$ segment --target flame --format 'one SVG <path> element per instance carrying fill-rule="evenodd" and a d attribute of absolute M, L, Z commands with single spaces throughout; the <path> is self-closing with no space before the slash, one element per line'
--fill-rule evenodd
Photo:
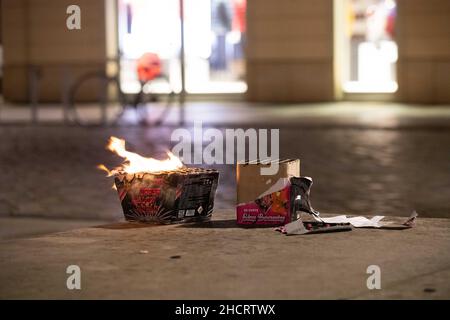
<path fill-rule="evenodd" d="M 113 175 L 114 173 L 108 169 L 105 165 L 101 164 L 99 164 L 98 166 L 97 164 L 97 169 L 102 170 L 108 173 L 107 174 L 108 177 Z"/>
<path fill-rule="evenodd" d="M 147 158 L 135 153 L 126 150 L 125 145 L 125 140 L 111 136 L 107 145 L 106 148 L 124 159 L 124 161 L 122 165 L 111 170 L 102 164 L 98 165 L 97 168 L 106 172 L 109 177 L 120 172 L 131 174 L 143 172 L 156 172 L 174 170 L 184 166 L 181 160 L 170 152 L 167 152 L 168 158 L 164 160 L 159 160 L 152 158 Z"/>

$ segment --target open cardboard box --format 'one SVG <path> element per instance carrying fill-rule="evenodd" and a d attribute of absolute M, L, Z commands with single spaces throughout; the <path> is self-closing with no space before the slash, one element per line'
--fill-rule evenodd
<path fill-rule="evenodd" d="M 274 161 L 262 161 L 256 160 L 237 164 L 237 204 L 236 211 L 238 224 L 247 225 L 282 225 L 291 221 L 291 209 L 292 205 L 289 184 L 289 178 L 300 176 L 300 159 L 287 159 L 285 160 L 275 160 L 278 164 L 278 171 L 272 175 L 265 175 L 261 173 L 261 168 L 272 166 Z"/>

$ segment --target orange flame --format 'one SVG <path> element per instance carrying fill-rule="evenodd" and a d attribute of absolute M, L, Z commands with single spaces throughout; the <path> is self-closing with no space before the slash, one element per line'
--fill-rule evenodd
<path fill-rule="evenodd" d="M 168 158 L 164 160 L 159 160 L 152 158 L 147 158 L 135 153 L 126 150 L 125 145 L 125 140 L 111 136 L 106 148 L 125 159 L 122 165 L 111 170 L 102 164 L 98 165 L 97 168 L 106 172 L 109 177 L 120 172 L 131 174 L 143 172 L 156 172 L 174 170 L 184 166 L 181 160 L 170 152 L 167 152 Z"/>

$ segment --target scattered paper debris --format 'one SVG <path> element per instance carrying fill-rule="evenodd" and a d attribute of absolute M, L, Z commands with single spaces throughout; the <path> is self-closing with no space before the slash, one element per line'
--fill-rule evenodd
<path fill-rule="evenodd" d="M 410 216 L 403 224 L 404 226 L 413 227 L 416 225 L 416 218 L 418 217 L 418 213 L 414 210 Z"/>
<path fill-rule="evenodd" d="M 344 215 L 337 216 L 328 218 L 318 218 L 314 216 L 315 220 L 330 223 L 350 223 L 353 227 L 360 228 L 362 227 L 367 228 L 380 228 L 391 224 L 394 222 L 382 222 L 383 216 L 375 216 L 370 219 L 362 216 L 352 217 L 348 217 Z M 416 219 L 418 215 L 416 211 L 413 211 L 409 218 L 401 225 L 411 227 L 415 226 Z"/>
<path fill-rule="evenodd" d="M 352 226 L 357 227 L 371 227 L 378 228 L 382 226 L 379 222 L 385 217 L 383 216 L 375 216 L 371 219 L 369 219 L 365 217 L 360 216 L 348 218 L 348 217 L 344 215 L 339 216 L 327 218 L 319 218 L 321 219 L 314 217 L 318 220 L 316 221 L 321 221 L 327 223 L 350 223 Z"/>
<path fill-rule="evenodd" d="M 399 225 L 389 221 L 387 222 L 382 222 L 383 216 L 375 216 L 370 219 L 361 216 L 353 217 L 348 217 L 344 215 L 326 218 L 320 218 L 314 215 L 312 215 L 315 221 L 303 221 L 301 218 L 297 220 L 280 227 L 275 228 L 275 231 L 277 231 L 287 235 L 301 235 L 305 234 L 318 233 L 342 231 L 348 231 L 352 229 L 352 226 L 358 228 L 375 228 L 390 227 L 393 225 L 398 227 Z M 415 227 L 417 215 L 419 214 L 414 210 L 413 212 L 407 220 L 400 225 L 403 229 Z"/>
<path fill-rule="evenodd" d="M 299 219 L 295 221 L 287 224 L 284 227 L 284 232 L 287 234 L 306 234 L 308 231 L 305 227 L 302 220 L 300 219 Z"/>
<path fill-rule="evenodd" d="M 317 233 L 335 232 L 344 231 L 351 231 L 352 229 L 349 223 L 342 224 L 340 223 L 333 224 L 311 221 L 313 222 L 305 222 L 301 220 L 303 219 L 298 219 L 281 227 L 275 228 L 275 230 L 287 235 L 299 235 Z"/>

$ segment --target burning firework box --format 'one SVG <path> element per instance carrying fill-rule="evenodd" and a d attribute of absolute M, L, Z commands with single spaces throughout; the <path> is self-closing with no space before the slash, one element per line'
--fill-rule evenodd
<path fill-rule="evenodd" d="M 209 220 L 212 214 L 216 189 L 218 184 L 219 174 L 217 170 L 194 168 L 181 168 L 175 170 L 159 172 L 155 172 L 128 174 L 124 173 L 115 175 L 115 183 L 126 220 L 133 221 L 166 223 L 200 221 L 204 221 Z"/>
<path fill-rule="evenodd" d="M 243 225 L 272 225 L 274 226 L 283 225 L 291 221 L 291 216 L 293 208 L 293 195 L 291 195 L 291 183 L 290 178 L 300 176 L 300 159 L 289 159 L 285 160 L 276 160 L 278 165 L 278 171 L 272 175 L 262 175 L 261 168 L 268 167 L 274 164 L 274 162 L 262 161 L 255 161 L 240 163 L 237 166 L 237 204 L 236 209 L 237 223 Z"/>

